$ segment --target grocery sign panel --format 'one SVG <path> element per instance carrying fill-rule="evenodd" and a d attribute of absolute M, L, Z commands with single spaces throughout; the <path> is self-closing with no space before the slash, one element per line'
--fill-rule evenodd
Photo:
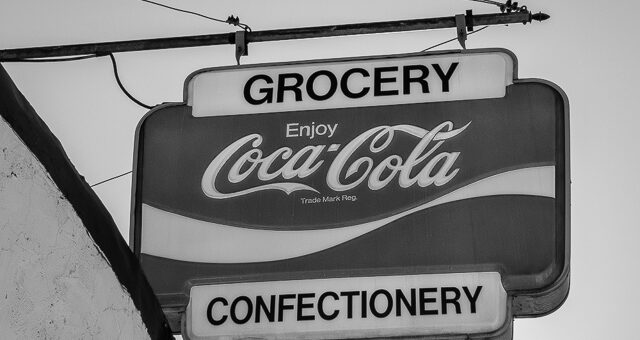
<path fill-rule="evenodd" d="M 545 315 L 559 307 L 568 294 L 569 272 L 568 102 L 562 90 L 547 81 L 517 79 L 515 57 L 508 50 L 494 49 L 315 61 L 205 69 L 195 72 L 186 81 L 184 102 L 158 106 L 143 118 L 137 130 L 133 196 L 132 245 L 174 329 L 194 339 L 259 337 L 296 338 L 384 337 L 418 335 L 428 336 L 472 334 L 492 338 L 510 338 L 512 317 Z"/>

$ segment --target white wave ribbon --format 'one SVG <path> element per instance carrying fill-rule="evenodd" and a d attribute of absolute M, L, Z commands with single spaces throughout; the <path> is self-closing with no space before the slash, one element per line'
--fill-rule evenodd
<path fill-rule="evenodd" d="M 183 261 L 210 263 L 240 263 L 263 262 L 289 259 L 314 253 L 333 247 L 375 230 L 403 217 L 442 204 L 472 198 L 499 195 L 527 195 L 555 198 L 555 166 L 539 166 L 507 171 L 476 181 L 429 202 L 397 214 L 375 221 L 339 228 L 315 230 L 287 230 L 281 231 L 241 228 L 193 219 L 142 204 L 142 226 L 141 253 Z"/>

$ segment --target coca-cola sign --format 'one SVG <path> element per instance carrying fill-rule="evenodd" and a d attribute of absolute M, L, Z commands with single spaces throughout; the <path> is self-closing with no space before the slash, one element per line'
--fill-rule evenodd
<path fill-rule="evenodd" d="M 202 190 L 209 198 L 222 199 L 236 197 L 264 190 L 280 190 L 287 194 L 297 191 L 309 191 L 320 195 L 318 190 L 302 183 L 306 177 L 312 176 L 317 171 L 326 173 L 326 186 L 335 192 L 347 192 L 365 182 L 371 191 L 381 190 L 397 177 L 397 183 L 402 189 L 417 185 L 423 188 L 431 185 L 442 186 L 454 178 L 459 169 L 452 169 L 460 152 L 435 152 L 446 140 L 454 137 L 466 129 L 470 123 L 454 130 L 452 122 L 448 121 L 435 126 L 431 131 L 412 125 L 378 126 L 370 129 L 356 136 L 343 147 L 339 144 L 323 145 L 308 145 L 295 152 L 289 147 L 281 147 L 269 154 L 265 153 L 259 148 L 263 141 L 263 136 L 259 134 L 250 134 L 232 143 L 216 156 L 208 166 L 202 178 Z M 368 149 L 371 154 L 380 154 L 392 143 L 396 132 L 403 132 L 417 138 L 416 145 L 404 161 L 399 154 L 392 154 L 376 165 L 370 156 L 352 159 L 358 151 Z M 237 184 L 244 182 L 249 176 L 255 176 L 261 183 L 272 182 L 227 193 L 220 192 L 216 187 L 216 181 L 225 183 L 224 174 L 220 174 L 225 165 L 233 163 L 226 177 L 226 182 Z M 318 124 L 318 128 L 325 127 L 325 131 L 329 131 L 327 138 L 331 138 L 339 124 L 335 123 L 332 127 Z M 332 151 L 337 153 L 330 165 L 325 166 L 324 156 Z M 236 155 L 238 151 L 250 144 L 253 148 L 241 155 Z M 417 173 L 413 168 L 417 166 L 423 167 Z M 287 124 L 288 133 L 293 124 Z M 313 140 L 313 131 L 309 138 Z"/>
<path fill-rule="evenodd" d="M 188 304 L 191 287 L 233 283 L 401 275 L 488 272 L 496 274 L 513 303 L 496 315 L 509 315 L 497 326 L 477 326 L 483 334 L 505 334 L 512 316 L 531 316 L 548 312 L 560 305 L 568 290 L 568 212 L 567 101 L 560 89 L 545 81 L 515 79 L 515 58 L 505 50 L 483 50 L 449 54 L 396 56 L 211 69 L 196 72 L 186 81 L 185 103 L 166 104 L 149 112 L 138 127 L 132 236 L 133 246 L 154 288 L 177 329 L 181 309 Z M 238 317 L 219 298 L 201 317 L 214 335 L 219 327 L 206 321 Z M 436 326 L 419 331 L 413 326 L 385 335 L 438 334 Z M 246 334 L 272 336 L 245 325 Z M 365 330 L 354 331 L 353 337 L 373 334 Z M 477 287 L 477 295 L 468 301 L 485 298 Z"/>

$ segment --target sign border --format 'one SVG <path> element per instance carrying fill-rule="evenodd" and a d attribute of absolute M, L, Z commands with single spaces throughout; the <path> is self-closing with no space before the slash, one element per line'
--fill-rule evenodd
<path fill-rule="evenodd" d="M 514 53 L 504 48 L 485 48 L 465 50 L 451 50 L 372 56 L 366 56 L 278 62 L 205 68 L 190 73 L 185 80 L 183 87 L 183 102 L 170 102 L 155 106 L 140 119 L 135 132 L 132 177 L 130 225 L 130 237 L 129 244 L 136 257 L 140 258 L 141 223 L 137 223 L 141 217 L 140 204 L 140 183 L 138 179 L 141 156 L 140 145 L 143 136 L 142 126 L 147 118 L 156 111 L 169 107 L 187 105 L 189 84 L 196 75 L 205 72 L 279 66 L 311 65 L 332 62 L 387 59 L 427 56 L 478 54 L 487 53 L 502 53 L 511 58 L 513 66 L 512 78 L 513 84 L 535 83 L 549 86 L 560 95 L 563 102 L 563 118 L 556 117 L 556 194 L 556 235 L 564 238 L 563 242 L 557 240 L 558 254 L 563 254 L 564 260 L 562 271 L 554 282 L 540 290 L 510 290 L 505 287 L 507 294 L 507 317 L 504 326 L 492 333 L 486 334 L 465 335 L 464 339 L 486 338 L 493 339 L 511 339 L 513 318 L 536 317 L 547 315 L 560 308 L 568 296 L 570 283 L 570 145 L 569 104 L 567 95 L 559 86 L 550 81 L 537 78 L 518 79 L 518 59 Z M 174 331 L 178 332 L 182 329 L 186 307 L 186 306 L 164 306 L 164 310 Z M 427 336 L 426 339 L 456 339 L 457 335 L 443 336 Z M 459 268 L 448 272 L 460 272 Z M 447 273 L 446 269 L 437 273 Z M 267 281 L 275 279 L 270 277 Z"/>

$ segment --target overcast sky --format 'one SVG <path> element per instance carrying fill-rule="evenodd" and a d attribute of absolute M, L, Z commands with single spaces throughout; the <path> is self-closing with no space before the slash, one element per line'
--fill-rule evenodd
<path fill-rule="evenodd" d="M 514 339 L 621 339 L 636 336 L 640 293 L 635 284 L 638 280 L 640 188 L 640 153 L 636 142 L 638 119 L 636 82 L 640 77 L 636 16 L 640 7 L 637 1 L 568 1 L 532 0 L 522 3 L 533 11 L 544 11 L 552 16 L 544 23 L 492 27 L 469 37 L 468 48 L 502 47 L 513 51 L 519 59 L 519 78 L 545 78 L 561 86 L 569 97 L 571 117 L 572 238 L 571 287 L 569 298 L 560 310 L 544 318 L 516 320 Z M 82 61 L 45 64 L 2 63 L 20 89 L 60 140 L 77 168 L 90 184 L 131 170 L 135 126 L 146 110 L 130 102 L 117 87 L 108 57 Z M 0 0 L 0 49 L 229 32 L 232 27 L 193 16 L 174 12 L 139 1 L 111 0 L 12 1 Z M 423 0 L 297 1 L 223 1 L 185 0 L 165 3 L 223 19 L 232 14 L 238 15 L 255 30 L 455 15 L 472 8 L 477 13 L 494 12 L 497 8 L 468 1 Z M 182 87 L 186 75 L 200 68 L 235 64 L 233 45 L 117 54 L 122 82 L 137 98 L 148 104 L 182 100 Z M 253 63 L 415 52 L 453 37 L 456 31 L 447 30 L 252 44 L 242 63 Z M 124 235 L 128 239 L 131 175 L 95 187 Z M 438 49 L 460 48 L 454 41 Z"/>

